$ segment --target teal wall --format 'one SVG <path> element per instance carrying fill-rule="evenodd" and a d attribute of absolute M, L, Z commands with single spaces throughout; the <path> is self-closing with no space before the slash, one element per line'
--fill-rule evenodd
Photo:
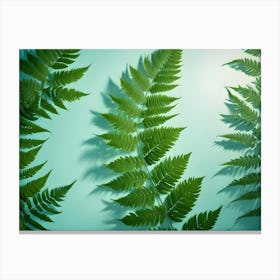
<path fill-rule="evenodd" d="M 108 111 L 110 106 L 106 102 L 106 95 L 116 90 L 122 73 L 128 65 L 136 66 L 140 56 L 150 54 L 153 50 L 82 50 L 81 55 L 73 66 L 80 67 L 91 64 L 91 66 L 83 78 L 72 86 L 90 94 L 68 106 L 68 111 L 59 110 L 60 115 L 54 115 L 52 120 L 42 120 L 37 121 L 52 132 L 41 150 L 36 160 L 37 162 L 48 161 L 41 173 L 53 169 L 47 184 L 50 188 L 65 185 L 78 178 L 78 181 L 69 192 L 63 204 L 63 213 L 53 217 L 54 223 L 44 223 L 47 228 L 53 230 L 114 230 L 127 229 L 123 226 L 114 222 L 123 212 L 121 208 L 113 205 L 111 192 L 98 192 L 96 186 L 109 180 L 113 174 L 102 166 L 103 162 L 108 162 L 113 155 L 111 149 L 106 148 L 94 135 L 105 132 L 107 124 L 99 118 L 96 112 L 104 113 Z M 239 154 L 231 152 L 226 152 L 214 144 L 217 136 L 229 132 L 228 128 L 221 120 L 219 114 L 228 112 L 224 104 L 226 97 L 225 86 L 250 83 L 250 79 L 241 73 L 221 65 L 234 59 L 245 56 L 241 50 L 184 50 L 182 77 L 179 81 L 180 86 L 173 90 L 172 95 L 180 97 L 177 107 L 172 111 L 180 114 L 166 124 L 173 126 L 186 126 L 175 146 L 168 154 L 192 153 L 185 176 L 197 177 L 205 176 L 202 187 L 202 192 L 190 216 L 201 211 L 213 210 L 224 204 L 220 217 L 215 226 L 214 230 L 243 229 L 250 229 L 254 226 L 248 220 L 241 224 L 234 224 L 234 220 L 242 213 L 236 207 L 228 206 L 231 197 L 226 193 L 216 194 L 231 181 L 231 177 L 221 176 L 213 176 L 220 170 L 220 164 Z M 255 224 L 255 219 L 249 219 Z"/>

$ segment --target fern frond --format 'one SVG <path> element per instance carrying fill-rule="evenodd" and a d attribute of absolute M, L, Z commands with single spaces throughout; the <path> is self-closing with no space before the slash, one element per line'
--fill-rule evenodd
<path fill-rule="evenodd" d="M 153 189 L 144 187 L 140 187 L 140 188 L 133 190 L 132 192 L 125 196 L 115 200 L 113 200 L 123 206 L 135 208 L 138 207 L 153 206 L 155 201 L 156 195 L 155 191 Z"/>
<path fill-rule="evenodd" d="M 256 144 L 256 139 L 253 134 L 236 132 L 237 133 L 234 133 L 222 135 L 220 137 L 227 139 L 228 139 L 232 142 L 235 142 L 240 144 L 244 147 L 242 148 L 254 148 Z"/>
<path fill-rule="evenodd" d="M 40 115 L 38 116 L 42 117 L 46 119 L 51 119 L 50 115 L 44 110 L 43 109 L 39 109 L 38 111 L 37 109 L 37 113 L 36 111 L 37 115 Z"/>
<path fill-rule="evenodd" d="M 26 152 L 24 151 L 20 151 L 20 169 L 23 169 L 33 162 L 35 159 L 35 158 L 42 146 L 39 146 L 39 147 L 32 149 Z"/>
<path fill-rule="evenodd" d="M 134 85 L 130 82 L 122 79 L 121 82 L 121 87 L 124 92 L 128 97 L 132 98 L 135 102 L 140 103 L 144 102 L 145 100 L 145 96 L 142 90 L 141 90 Z"/>
<path fill-rule="evenodd" d="M 42 50 L 36 49 L 36 53 L 48 66 L 54 69 L 62 69 L 66 68 L 75 61 L 76 58 L 80 56 L 79 51 L 81 50 L 64 50 L 58 49 L 50 50 L 46 50 L 40 49 Z"/>
<path fill-rule="evenodd" d="M 167 152 L 178 138 L 180 133 L 184 128 L 161 127 L 159 128 L 151 128 L 144 131 L 140 134 L 140 138 L 144 145 L 143 150 L 143 154 L 146 162 L 150 165 L 156 162 L 166 154 Z"/>
<path fill-rule="evenodd" d="M 246 49 L 244 52 L 251 55 L 258 57 L 262 56 L 261 55 L 261 49 Z"/>
<path fill-rule="evenodd" d="M 21 117 L 20 120 L 20 134 L 23 135 L 27 135 L 37 133 L 44 132 L 48 132 L 50 131 L 29 121 Z"/>
<path fill-rule="evenodd" d="M 171 83 L 179 79 L 180 77 L 175 75 L 165 74 L 160 74 L 162 75 L 158 75 L 154 80 L 155 82 L 160 83 Z"/>
<path fill-rule="evenodd" d="M 171 191 L 183 174 L 186 167 L 188 163 L 190 155 L 190 152 L 189 154 L 177 156 L 173 158 L 168 157 L 157 165 L 156 165 L 152 171 L 151 178 L 156 188 L 161 194 L 165 194 Z"/>
<path fill-rule="evenodd" d="M 156 83 L 158 84 L 154 84 L 150 89 L 151 94 L 152 93 L 156 93 L 169 91 L 177 87 L 179 85 L 173 84 L 168 84 L 160 83 Z"/>
<path fill-rule="evenodd" d="M 258 173 L 253 173 L 247 174 L 239 179 L 237 179 L 233 181 L 228 185 L 230 186 L 241 186 L 252 185 L 256 185 L 261 183 L 261 174 L 260 172 Z"/>
<path fill-rule="evenodd" d="M 240 99 L 236 96 L 234 95 L 228 90 L 229 97 L 231 101 L 232 101 L 234 106 L 236 106 L 236 110 L 240 115 L 244 121 L 250 124 L 254 127 L 258 121 L 259 119 L 259 115 L 257 111 L 249 107 L 246 103 L 246 102 Z"/>
<path fill-rule="evenodd" d="M 131 171 L 123 173 L 122 175 L 116 178 L 105 184 L 101 185 L 103 188 L 103 186 L 108 187 L 114 190 L 120 191 L 124 191 L 135 188 L 139 188 L 143 185 L 147 178 L 147 173 L 141 170 L 137 170 L 139 171 Z"/>
<path fill-rule="evenodd" d="M 142 124 L 147 128 L 161 125 L 162 124 L 169 120 L 178 115 L 179 114 L 173 114 L 175 115 L 165 116 L 161 115 L 157 116 L 147 117 L 143 119 Z"/>
<path fill-rule="evenodd" d="M 122 132 L 128 132 L 126 133 L 134 132 L 136 129 L 136 125 L 133 121 L 126 117 L 124 117 L 119 114 L 108 113 L 106 114 L 101 114 L 111 125 Z"/>
<path fill-rule="evenodd" d="M 148 96 L 146 102 L 147 109 L 148 108 L 155 107 L 164 107 L 169 105 L 180 98 L 174 97 L 169 96 L 160 94 L 153 94 L 155 95 Z"/>
<path fill-rule="evenodd" d="M 36 147 L 42 145 L 47 139 L 42 140 L 26 138 L 20 138 L 20 148 L 23 149 L 27 149 Z"/>
<path fill-rule="evenodd" d="M 142 117 L 146 118 L 147 117 L 163 114 L 168 112 L 172 110 L 176 105 L 171 105 L 173 106 L 167 106 L 159 107 L 155 106 L 151 107 L 147 107 L 147 109 L 143 111 L 142 112 Z"/>
<path fill-rule="evenodd" d="M 128 215 L 123 218 L 122 217 L 122 222 L 127 225 L 134 226 L 152 226 L 154 227 L 158 225 L 158 224 L 162 224 L 165 218 L 165 208 L 162 206 L 153 206 L 155 207 L 144 209 L 138 210 L 134 212 L 129 213 Z"/>
<path fill-rule="evenodd" d="M 230 89 L 231 89 L 242 95 L 242 97 L 254 107 L 254 108 L 259 109 L 260 109 L 261 102 L 260 97 L 260 93 L 254 90 L 253 88 L 249 87 L 243 87 L 239 86 L 237 87 L 230 87 Z"/>
<path fill-rule="evenodd" d="M 238 114 L 233 114 L 227 115 L 221 114 L 222 120 L 224 123 L 229 124 L 229 127 L 237 130 L 244 131 L 248 131 L 254 128 L 256 126 L 250 122 L 249 122 L 240 115 Z"/>
<path fill-rule="evenodd" d="M 211 230 L 214 226 L 219 216 L 222 206 L 217 209 L 213 211 L 205 212 L 199 214 L 192 217 L 183 225 L 182 230 Z"/>
<path fill-rule="evenodd" d="M 40 81 L 44 82 L 49 74 L 49 70 L 47 66 L 37 57 L 28 52 L 26 53 L 28 61 L 33 64 L 34 67 L 38 73 L 41 77 Z"/>
<path fill-rule="evenodd" d="M 201 185 L 203 178 L 191 178 L 187 181 L 184 181 L 176 186 L 170 193 L 167 197 L 166 200 L 168 215 L 173 221 L 177 222 L 181 222 L 184 217 L 191 211 L 199 195 L 201 189 Z"/>
<path fill-rule="evenodd" d="M 110 133 L 99 135 L 98 136 L 104 139 L 107 144 L 114 147 L 122 150 L 126 152 L 135 150 L 137 145 L 137 139 L 136 137 L 129 134 L 123 133 L 111 132 L 113 133 Z"/>
<path fill-rule="evenodd" d="M 234 159 L 230 160 L 230 161 L 223 164 L 223 165 L 228 166 L 236 167 L 238 168 L 242 168 L 246 170 L 259 168 L 261 164 L 261 161 L 258 155 L 252 155 L 245 156 L 247 155 Z"/>
<path fill-rule="evenodd" d="M 242 72 L 250 76 L 257 77 L 261 75 L 261 66 L 260 62 L 252 59 L 245 58 L 243 59 L 237 59 L 223 65 L 227 65 L 234 69 Z"/>
<path fill-rule="evenodd" d="M 51 171 L 39 178 L 31 181 L 20 187 L 20 196 L 24 199 L 29 198 L 27 197 L 32 197 L 44 187 L 47 180 L 51 172 Z"/>
<path fill-rule="evenodd" d="M 43 99 L 42 98 L 40 104 L 43 109 L 54 114 L 58 114 L 58 113 L 55 107 L 47 101 Z"/>
<path fill-rule="evenodd" d="M 231 201 L 232 203 L 234 202 L 246 200 L 251 200 L 260 199 L 261 197 L 261 190 L 259 187 L 257 190 L 253 191 L 247 192 L 241 196 Z"/>
<path fill-rule="evenodd" d="M 149 78 L 146 76 L 141 72 L 130 66 L 130 73 L 132 77 L 136 83 L 142 90 L 147 91 L 150 89 L 151 85 Z"/>
<path fill-rule="evenodd" d="M 128 116 L 133 117 L 137 117 L 140 115 L 141 111 L 137 106 L 132 99 L 124 98 L 119 98 L 111 95 L 112 100 L 118 105 L 119 110 L 120 110 L 127 114 Z"/>
<path fill-rule="evenodd" d="M 136 156 L 128 156 L 124 157 L 121 157 L 113 161 L 108 164 L 105 164 L 105 166 L 115 171 L 116 172 L 121 172 L 132 171 L 136 169 L 140 169 L 143 166 L 144 162 L 142 159 Z"/>
<path fill-rule="evenodd" d="M 56 71 L 54 74 L 52 82 L 53 82 L 54 86 L 60 86 L 69 84 L 77 81 L 83 77 L 85 73 L 89 68 L 89 66 L 86 67 L 73 69 L 70 70 Z"/>
<path fill-rule="evenodd" d="M 43 163 L 27 169 L 24 169 L 20 170 L 20 180 L 21 180 L 25 179 L 30 178 L 35 175 L 38 171 L 42 169 L 42 168 L 46 163 L 48 161 L 46 161 Z"/>
<path fill-rule="evenodd" d="M 26 197 L 25 200 L 21 200 L 21 218 L 20 220 L 22 225 L 27 225 L 27 228 L 30 228 L 30 226 L 36 229 L 45 230 L 38 222 L 34 220 L 34 218 L 39 221 L 53 222 L 54 221 L 50 218 L 50 214 L 51 215 L 62 213 L 56 209 L 60 207 L 59 202 L 63 201 L 66 194 L 76 181 L 68 185 L 61 187 L 55 188 L 50 191 L 46 189 L 40 192 L 35 193 L 31 198 Z"/>
<path fill-rule="evenodd" d="M 57 93 L 57 97 L 63 100 L 71 102 L 79 99 L 84 96 L 87 96 L 88 94 L 82 92 L 74 89 L 62 88 L 58 88 L 56 92 Z"/>
<path fill-rule="evenodd" d="M 153 78 L 155 74 L 155 70 L 154 70 L 153 66 L 148 57 L 145 57 L 143 62 L 143 66 L 146 74 L 148 77 Z"/>

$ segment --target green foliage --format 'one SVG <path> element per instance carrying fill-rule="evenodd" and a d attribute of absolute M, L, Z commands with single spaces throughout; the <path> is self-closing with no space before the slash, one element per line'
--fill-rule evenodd
<path fill-rule="evenodd" d="M 21 218 L 20 222 L 20 229 L 23 230 L 28 229 L 43 230 L 47 230 L 40 223 L 40 221 L 53 222 L 50 216 L 57 214 L 62 213 L 56 209 L 60 207 L 60 203 L 65 197 L 67 193 L 73 185 L 76 181 L 66 186 L 55 188 L 51 190 L 47 189 L 41 191 L 37 191 L 32 195 L 25 197 L 21 197 L 20 204 L 20 210 L 21 210 L 20 214 Z"/>
<path fill-rule="evenodd" d="M 190 218 L 187 223 L 184 224 L 182 228 L 184 230 L 208 230 L 212 229 L 216 222 L 218 218 L 222 207 L 219 208 L 213 211 L 205 212 L 201 213 Z"/>
<path fill-rule="evenodd" d="M 30 137 L 43 133 L 49 133 L 49 131 L 34 122 L 40 117 L 51 119 L 51 114 L 58 114 L 57 108 L 66 109 L 63 101 L 75 101 L 87 94 L 64 86 L 80 79 L 89 67 L 74 69 L 68 69 L 68 66 L 73 63 L 80 54 L 79 50 L 25 50 L 25 58 L 20 59 L 20 175 L 20 230 L 43 230 L 47 229 L 40 222 L 52 222 L 51 215 L 61 213 L 55 208 L 60 207 L 59 202 L 62 202 L 65 196 L 74 183 L 63 187 L 55 188 L 50 190 L 46 186 L 51 171 L 47 172 L 43 171 L 46 161 L 39 164 L 33 165 L 37 155 L 46 140 L 36 139 Z M 44 175 L 37 175 L 42 171 Z"/>
<path fill-rule="evenodd" d="M 203 178 L 191 178 L 187 181 L 184 181 L 177 185 L 169 194 L 166 199 L 166 203 L 168 211 L 168 215 L 173 221 L 177 222 L 181 222 L 185 217 L 192 209 L 199 195 Z"/>
<path fill-rule="evenodd" d="M 261 75 L 261 62 L 254 59 L 244 58 L 245 59 L 240 59 L 234 60 L 230 62 L 225 64 L 236 70 L 240 71 L 250 76 L 257 77 Z"/>
<path fill-rule="evenodd" d="M 138 210 L 135 211 L 130 213 L 122 219 L 122 222 L 127 225 L 136 226 L 151 226 L 153 227 L 163 223 L 165 218 L 166 213 L 165 212 L 165 208 L 162 206 L 153 206 L 155 207 Z"/>
<path fill-rule="evenodd" d="M 51 119 L 49 113 L 58 114 L 58 112 L 55 107 L 66 108 L 63 101 L 67 101 L 71 102 L 88 94 L 69 88 L 65 88 L 65 86 L 81 79 L 90 66 L 74 69 L 68 69 L 69 65 L 73 63 L 80 54 L 79 50 L 25 50 L 26 57 L 21 59 L 20 60 L 20 71 L 22 76 L 27 77 L 20 80 L 20 111 L 22 116 L 29 120 L 35 120 L 41 117 Z"/>
<path fill-rule="evenodd" d="M 140 227 L 147 227 L 147 229 L 170 230 L 176 230 L 174 223 L 183 221 L 195 204 L 201 190 L 202 178 L 192 178 L 180 181 L 185 171 L 191 153 L 172 157 L 164 157 L 171 150 L 184 128 L 178 128 L 162 125 L 177 115 L 166 115 L 175 107 L 174 102 L 180 98 L 165 94 L 178 86 L 176 82 L 180 77 L 182 50 L 159 50 L 154 52 L 149 56 L 142 58 L 138 69 L 130 66 L 128 75 L 124 75 L 120 82 L 121 90 L 118 96 L 110 95 L 111 99 L 116 106 L 113 113 L 100 114 L 113 126 L 113 131 L 100 135 L 104 140 L 106 144 L 127 153 L 104 165 L 119 175 L 98 187 L 109 188 L 119 197 L 113 199 L 114 203 L 129 210 L 120 220 L 127 226 Z M 207 229 L 214 227 L 215 221 L 210 214 L 210 221 L 207 220 Z"/>
<path fill-rule="evenodd" d="M 216 144 L 220 145 L 226 150 L 238 150 L 242 155 L 223 164 L 223 166 L 232 170 L 234 176 L 240 176 L 230 182 L 222 191 L 234 188 L 235 192 L 235 196 L 231 203 L 235 203 L 245 200 L 251 210 L 238 218 L 238 219 L 260 216 L 261 176 L 260 170 L 261 166 L 261 111 L 261 64 L 260 62 L 261 50 L 245 50 L 246 53 L 255 57 L 235 60 L 226 64 L 232 68 L 242 72 L 249 76 L 253 76 L 254 80 L 251 85 L 232 87 L 227 88 L 229 101 L 225 104 L 229 107 L 229 114 L 222 116 L 222 120 L 232 128 L 234 132 L 224 135 L 219 136 L 226 140 L 216 141 Z M 240 197 L 238 189 L 243 193 Z"/>

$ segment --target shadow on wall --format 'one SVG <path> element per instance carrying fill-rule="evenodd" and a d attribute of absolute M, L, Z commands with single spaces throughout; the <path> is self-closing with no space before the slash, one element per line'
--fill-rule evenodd
<path fill-rule="evenodd" d="M 103 164 L 108 163 L 117 158 L 118 156 L 127 154 L 106 144 L 102 138 L 97 135 L 92 136 L 81 144 L 87 148 L 81 156 L 80 160 L 88 162 L 89 166 L 83 175 L 83 179 L 90 180 L 96 187 L 88 194 L 91 195 L 98 196 L 104 207 L 101 212 L 108 213 L 103 217 L 110 217 L 110 219 L 105 220 L 104 223 L 110 226 L 110 230 L 126 230 L 130 229 L 119 220 L 123 217 L 127 211 L 126 209 L 118 204 L 112 201 L 118 197 L 118 193 L 102 185 L 105 184 L 118 175 Z M 106 106 L 108 112 L 113 112 L 117 110 L 116 104 L 112 102 L 110 95 L 115 96 L 121 96 L 121 89 L 110 78 L 105 90 L 101 95 L 103 104 Z M 105 131 L 100 134 L 105 133 L 112 132 L 113 128 L 101 114 L 105 112 L 98 112 L 91 110 L 92 119 L 91 120 L 92 125 Z M 129 78 L 127 70 L 121 77 L 125 79 Z M 108 193 L 111 199 L 110 201 L 101 198 L 108 197 Z"/>

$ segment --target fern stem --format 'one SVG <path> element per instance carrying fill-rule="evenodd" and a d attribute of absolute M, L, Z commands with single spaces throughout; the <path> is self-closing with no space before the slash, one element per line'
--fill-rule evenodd
<path fill-rule="evenodd" d="M 138 121 L 137 126 L 136 136 L 137 140 L 137 152 L 141 159 L 143 160 L 144 164 L 144 168 L 145 168 L 151 182 L 155 191 L 156 195 L 156 199 L 157 199 L 159 204 L 165 208 L 164 205 L 164 204 L 160 196 L 160 194 L 153 179 L 152 178 L 150 171 L 146 162 L 143 154 L 139 143 L 140 143 L 141 140 L 140 139 L 138 131 L 139 131 L 139 127 L 140 121 L 138 116 L 137 121 Z M 171 230 L 174 230 L 172 223 L 168 215 L 166 215 L 167 221 L 169 225 Z M 145 104 L 141 104 L 142 110 L 144 105 Z M 144 94 L 147 95 L 147 92 Z"/>

